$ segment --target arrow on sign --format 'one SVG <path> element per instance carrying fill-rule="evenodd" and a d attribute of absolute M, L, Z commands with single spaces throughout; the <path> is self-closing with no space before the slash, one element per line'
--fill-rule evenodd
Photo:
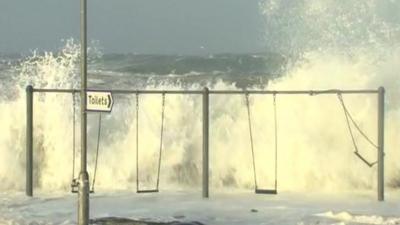
<path fill-rule="evenodd" d="M 111 95 L 112 97 L 111 93 L 108 95 L 107 95 L 109 102 L 107 103 L 109 103 L 107 107 L 111 109 L 112 107 L 111 106 L 113 102 L 112 98 Z"/>
<path fill-rule="evenodd" d="M 87 103 L 87 111 L 100 112 L 111 112 L 113 105 L 113 100 L 111 92 L 95 91 L 88 91 L 86 95 Z"/>

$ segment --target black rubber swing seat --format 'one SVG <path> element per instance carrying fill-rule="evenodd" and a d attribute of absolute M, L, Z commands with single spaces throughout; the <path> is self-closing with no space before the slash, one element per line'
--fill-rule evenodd
<path fill-rule="evenodd" d="M 152 189 L 148 190 L 137 190 L 137 193 L 157 193 L 160 191 L 157 189 Z"/>
<path fill-rule="evenodd" d="M 255 189 L 255 193 L 258 194 L 276 194 L 274 195 L 278 194 L 277 190 L 271 189 Z"/>

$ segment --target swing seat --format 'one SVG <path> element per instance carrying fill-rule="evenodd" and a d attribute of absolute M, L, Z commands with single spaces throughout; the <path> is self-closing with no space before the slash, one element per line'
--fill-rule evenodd
<path fill-rule="evenodd" d="M 255 193 L 258 194 L 274 194 L 274 195 L 278 194 L 276 189 L 255 189 Z"/>
<path fill-rule="evenodd" d="M 152 189 L 141 189 L 139 188 L 140 184 L 139 177 L 140 177 L 139 168 L 139 135 L 138 137 L 139 131 L 139 127 L 138 123 L 139 119 L 139 96 L 140 95 L 136 94 L 136 175 L 137 173 L 136 180 L 136 193 L 140 194 L 143 193 L 158 193 L 159 191 L 160 176 L 161 164 L 161 160 L 162 156 L 164 128 L 165 112 L 165 93 L 163 93 L 162 96 L 161 116 L 160 137 L 159 154 L 158 163 L 157 178 L 155 187 Z"/>
<path fill-rule="evenodd" d="M 157 189 L 151 189 L 147 190 L 137 190 L 137 193 L 157 193 L 160 191 Z"/>
<path fill-rule="evenodd" d="M 375 162 L 371 163 L 356 151 L 353 153 L 368 166 L 371 167 L 372 167 L 378 162 Z"/>
<path fill-rule="evenodd" d="M 246 96 L 246 100 L 245 98 L 247 109 L 248 123 L 249 127 L 250 145 L 252 156 L 253 165 L 254 179 L 254 186 L 255 194 L 272 194 L 277 195 L 277 143 L 277 127 L 276 106 L 276 101 L 275 96 L 274 94 L 273 103 L 274 110 L 275 130 L 275 184 L 274 189 L 262 189 L 258 188 L 257 182 L 255 154 L 254 153 L 254 148 L 252 130 L 252 125 L 251 114 L 250 110 L 249 97 L 247 93 Z"/>
<path fill-rule="evenodd" d="M 354 154 L 370 168 L 374 166 L 377 162 L 370 162 L 365 158 L 358 152 L 358 147 L 355 139 L 353 133 L 350 122 L 351 122 L 356 129 L 364 138 L 369 144 L 377 149 L 379 149 L 379 147 L 370 140 L 367 135 L 363 132 L 355 121 L 346 107 L 342 97 L 341 94 L 338 94 L 338 98 L 342 106 L 344 113 L 348 129 L 350 134 L 354 149 Z"/>

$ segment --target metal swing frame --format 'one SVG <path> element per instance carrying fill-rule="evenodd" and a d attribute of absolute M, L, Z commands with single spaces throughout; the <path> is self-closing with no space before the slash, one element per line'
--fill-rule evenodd
<path fill-rule="evenodd" d="M 377 147 L 378 145 L 377 156 L 378 160 L 377 165 L 377 201 L 384 201 L 384 191 L 385 187 L 384 182 L 384 142 L 385 98 L 385 90 L 383 86 L 376 89 L 350 89 L 345 90 L 335 89 L 309 90 L 210 90 L 206 87 L 202 90 L 139 90 L 117 89 L 88 89 L 85 91 L 107 91 L 113 94 L 161 94 L 163 93 L 171 95 L 179 94 L 180 95 L 195 95 L 202 96 L 202 116 L 203 120 L 202 143 L 202 194 L 203 198 L 209 198 L 209 99 L 210 95 L 232 95 L 237 94 L 241 95 L 247 93 L 251 94 L 272 95 L 318 95 L 347 94 L 369 94 L 376 95 L 378 104 L 377 123 Z M 33 107 L 34 104 L 33 97 L 35 93 L 82 93 L 81 89 L 43 88 L 35 88 L 30 85 L 26 87 L 26 138 L 26 187 L 25 191 L 27 196 L 33 196 L 33 180 L 34 161 L 33 157 L 34 149 L 34 138 L 33 133 L 34 129 L 33 122 L 33 116 L 34 112 Z"/>
<path fill-rule="evenodd" d="M 161 164 L 162 157 L 163 143 L 164 130 L 165 114 L 165 93 L 162 93 L 161 117 L 160 136 L 159 153 L 158 164 L 157 175 L 156 184 L 154 189 L 141 189 L 140 187 L 140 183 L 139 176 L 140 178 L 139 161 L 139 103 L 140 99 L 139 97 L 139 93 L 136 93 L 136 192 L 139 193 L 158 193 L 159 191 L 160 178 Z"/>
<path fill-rule="evenodd" d="M 278 144 L 277 129 L 278 131 L 277 125 L 276 98 L 276 94 L 273 95 L 273 99 L 274 119 L 274 136 L 275 158 L 275 176 L 274 189 L 267 189 L 259 188 L 257 180 L 256 165 L 254 146 L 253 136 L 252 129 L 252 120 L 249 97 L 249 93 L 246 93 L 245 96 L 248 120 L 249 131 L 250 145 L 252 156 L 253 171 L 254 177 L 254 185 L 255 183 L 254 189 L 256 194 L 276 194 L 278 193 L 277 189 L 277 166 L 278 162 L 277 158 L 278 152 Z"/>

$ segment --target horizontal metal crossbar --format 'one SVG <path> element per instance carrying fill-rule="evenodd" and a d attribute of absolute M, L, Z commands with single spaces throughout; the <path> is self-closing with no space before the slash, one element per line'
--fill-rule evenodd
<path fill-rule="evenodd" d="M 333 89 L 329 89 L 327 90 L 209 90 L 208 93 L 211 94 L 261 94 L 284 95 L 310 95 L 333 94 L 376 94 L 379 92 L 378 89 L 374 90 L 374 89 L 345 90 Z M 113 89 L 89 89 L 86 91 L 99 91 L 110 92 L 113 94 L 202 94 L 205 92 L 202 90 L 135 90 Z M 52 89 L 34 88 L 32 92 L 49 93 L 78 93 L 81 91 L 78 89 Z"/>

